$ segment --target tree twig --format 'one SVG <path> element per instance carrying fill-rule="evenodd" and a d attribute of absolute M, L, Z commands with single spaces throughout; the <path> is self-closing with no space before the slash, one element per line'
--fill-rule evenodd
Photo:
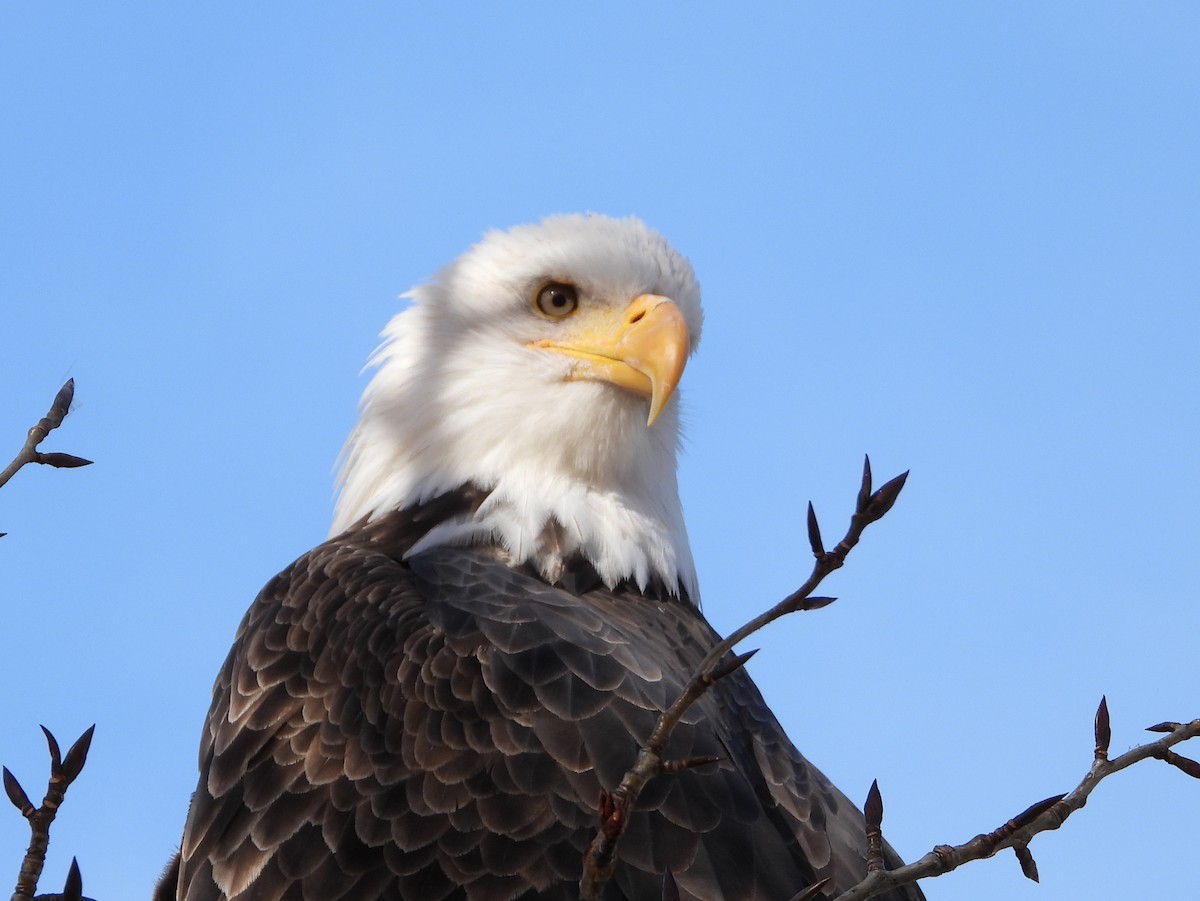
<path fill-rule="evenodd" d="M 859 883 L 836 897 L 833 901 L 865 901 L 897 887 L 947 873 L 971 861 L 988 858 L 1007 848 L 1013 848 L 1025 876 L 1037 882 L 1039 872 L 1028 847 L 1032 839 L 1041 832 L 1058 829 L 1072 813 L 1085 805 L 1089 795 L 1102 780 L 1136 763 L 1151 758 L 1163 760 L 1191 776 L 1200 779 L 1200 764 L 1170 750 L 1173 745 L 1200 735 L 1200 718 L 1187 723 L 1168 722 L 1149 727 L 1148 731 L 1169 733 L 1158 740 L 1138 746 L 1115 758 L 1109 760 L 1108 749 L 1111 733 L 1106 699 L 1102 699 L 1096 715 L 1094 759 L 1088 772 L 1074 789 L 1065 795 L 1057 795 L 1033 805 L 992 832 L 978 835 L 961 845 L 938 845 L 917 861 L 892 870 L 874 869 Z"/>
<path fill-rule="evenodd" d="M 846 534 L 832 551 L 825 551 L 815 513 L 810 502 L 807 519 L 809 541 L 816 561 L 809 577 L 802 586 L 770 609 L 741 626 L 710 650 L 677 700 L 661 714 L 650 737 L 641 749 L 635 762 L 613 793 L 604 793 L 600 800 L 600 828 L 585 853 L 583 873 L 580 884 L 580 901 L 598 901 L 605 885 L 615 871 L 617 843 L 626 829 L 629 813 L 645 785 L 667 767 L 661 758 L 672 731 L 688 708 L 719 680 L 742 667 L 755 652 L 751 651 L 728 659 L 726 655 L 742 640 L 780 617 L 797 611 L 819 609 L 833 602 L 834 598 L 814 597 L 813 593 L 826 576 L 843 565 L 847 556 L 856 545 L 867 526 L 883 517 L 893 506 L 908 477 L 907 471 L 873 491 L 870 461 L 866 457 L 855 510 Z"/>
<path fill-rule="evenodd" d="M 51 772 L 45 796 L 40 807 L 35 807 L 15 777 L 7 768 L 3 767 L 3 787 L 9 799 L 28 821 L 31 829 L 31 841 L 20 869 L 15 890 L 10 901 L 28 901 L 33 898 L 43 869 L 49 840 L 49 831 L 68 788 L 83 768 L 95 728 L 94 724 L 79 737 L 64 757 L 53 734 L 43 726 L 42 730 L 46 738 L 51 759 Z"/>
<path fill-rule="evenodd" d="M 24 445 L 7 467 L 0 474 L 0 488 L 4 485 L 24 466 L 30 463 L 49 465 L 58 468 L 72 468 L 89 465 L 92 461 L 74 455 L 62 453 L 44 453 L 39 451 L 38 447 L 51 431 L 59 427 L 69 411 L 74 393 L 74 379 L 69 379 L 57 393 L 49 411 L 39 422 L 29 429 Z M 1 537 L 6 533 L 0 533 Z"/>

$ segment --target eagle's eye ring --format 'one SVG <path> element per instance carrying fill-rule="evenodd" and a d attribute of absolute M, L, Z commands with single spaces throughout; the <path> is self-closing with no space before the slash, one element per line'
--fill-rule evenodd
<path fill-rule="evenodd" d="M 534 305 L 537 311 L 543 316 L 554 319 L 560 319 L 570 315 L 578 308 L 578 296 L 576 287 L 568 283 L 552 281 L 544 284 L 536 292 L 534 296 Z"/>

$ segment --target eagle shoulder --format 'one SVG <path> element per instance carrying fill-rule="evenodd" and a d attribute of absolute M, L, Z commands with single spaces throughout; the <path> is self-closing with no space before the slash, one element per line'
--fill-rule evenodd
<path fill-rule="evenodd" d="M 576 570 L 572 592 L 499 562 L 484 549 L 437 548 L 404 558 L 413 538 L 412 518 L 395 514 L 337 537 L 304 556 L 268 584 L 245 616 L 217 681 L 201 747 L 201 776 L 182 843 L 179 899 L 265 899 L 576 899 L 583 853 L 596 828 L 599 793 L 615 789 L 661 712 L 676 697 L 716 637 L 695 607 L 676 599 L 648 597 L 625 585 L 612 590 Z M 841 838 L 861 829 L 861 815 L 791 746 L 747 675 L 737 672 L 699 700 L 672 735 L 667 757 L 715 756 L 718 764 L 652 780 L 640 799 L 620 848 L 620 863 L 606 896 L 611 899 L 658 898 L 663 872 L 672 870 L 686 899 L 784 899 L 827 873 L 841 886 L 855 883 L 865 868 L 860 840 Z"/>

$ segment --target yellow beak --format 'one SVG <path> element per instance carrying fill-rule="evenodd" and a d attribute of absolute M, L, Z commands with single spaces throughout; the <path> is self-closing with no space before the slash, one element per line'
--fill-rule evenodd
<path fill-rule="evenodd" d="M 648 426 L 653 424 L 672 395 L 682 375 L 689 350 L 689 337 L 683 314 L 670 299 L 655 295 L 640 295 L 632 300 L 622 313 L 597 317 L 581 330 L 560 340 L 544 339 L 530 345 L 570 356 L 577 361 L 567 379 L 605 381 L 649 399 Z"/>

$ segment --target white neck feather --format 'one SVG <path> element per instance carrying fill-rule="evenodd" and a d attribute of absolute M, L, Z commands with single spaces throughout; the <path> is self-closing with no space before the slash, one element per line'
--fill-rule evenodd
<path fill-rule="evenodd" d="M 512 565 L 531 563 L 553 582 L 567 557 L 581 553 L 610 588 L 626 578 L 645 588 L 654 577 L 698 603 L 697 581 L 679 501 L 675 467 L 678 438 L 678 397 L 672 399 L 652 429 L 645 426 L 646 402 L 605 384 L 562 381 L 551 367 L 562 364 L 517 342 L 500 343 L 482 329 L 462 328 L 461 321 L 447 325 L 436 296 L 444 289 L 434 284 L 411 292 L 416 304 L 394 318 L 384 333 L 385 342 L 371 362 L 378 368 L 363 396 L 360 421 L 345 447 L 333 535 L 363 519 L 405 509 L 470 484 L 488 495 L 474 515 L 437 525 L 409 553 L 441 545 L 487 544 L 499 548 Z"/>

